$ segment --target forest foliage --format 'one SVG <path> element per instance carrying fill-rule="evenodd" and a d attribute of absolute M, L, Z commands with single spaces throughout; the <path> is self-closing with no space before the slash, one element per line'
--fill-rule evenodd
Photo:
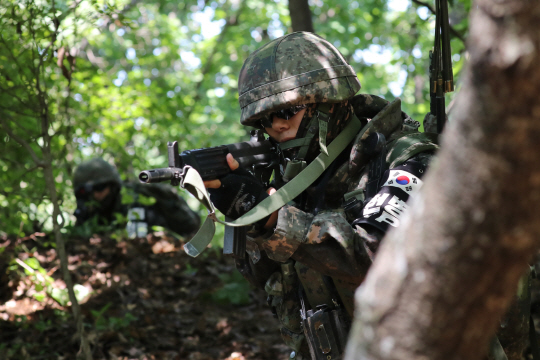
<path fill-rule="evenodd" d="M 63 233 L 69 233 L 74 221 L 75 200 L 71 181 L 74 168 L 84 160 L 100 155 L 117 167 L 123 179 L 135 181 L 139 170 L 167 166 L 166 143 L 177 140 L 181 149 L 206 147 L 247 140 L 247 131 L 240 125 L 237 86 L 239 70 L 248 54 L 270 40 L 290 32 L 290 15 L 285 1 L 237 0 L 197 1 L 78 0 L 0 0 L 0 194 L 0 236 L 27 236 L 33 232 L 51 232 L 53 208 L 42 169 L 47 148 L 52 155 L 52 168 L 62 213 Z M 357 72 L 362 86 L 361 92 L 375 94 L 390 100 L 399 96 L 407 113 L 420 122 L 429 110 L 428 54 L 433 44 L 434 16 L 429 8 L 434 6 L 420 1 L 350 0 L 310 0 L 315 31 L 338 48 Z M 459 74 L 466 57 L 464 39 L 468 30 L 467 16 L 471 6 L 470 0 L 454 0 L 450 7 L 450 21 L 455 33 L 451 40 L 454 70 L 458 91 L 460 86 Z M 181 192 L 193 208 L 203 211 L 193 198 Z"/>

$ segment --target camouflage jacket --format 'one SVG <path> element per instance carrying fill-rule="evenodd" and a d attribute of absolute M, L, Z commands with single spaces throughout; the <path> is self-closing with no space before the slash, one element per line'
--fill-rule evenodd
<path fill-rule="evenodd" d="M 98 203 L 90 199 L 86 201 L 78 201 L 78 209 L 85 216 L 78 216 L 76 226 L 81 234 L 90 234 L 94 232 L 108 232 L 112 230 L 126 228 L 130 238 L 142 237 L 151 231 L 151 226 L 161 226 L 182 236 L 189 236 L 196 232 L 200 224 L 200 218 L 198 214 L 191 210 L 183 198 L 176 193 L 176 189 L 164 184 L 144 184 L 128 182 L 124 182 L 112 190 L 110 195 L 111 199 L 105 203 Z"/>
<path fill-rule="evenodd" d="M 200 223 L 200 219 L 199 215 L 189 208 L 185 200 L 176 193 L 176 189 L 164 184 L 154 184 L 124 183 L 125 192 L 122 197 L 124 212 L 128 216 L 128 220 L 137 220 L 142 221 L 147 224 L 148 230 L 152 226 L 161 226 L 182 236 L 188 236 L 193 234 L 198 230 Z M 132 211 L 135 209 L 144 209 L 144 212 L 140 212 Z"/>
<path fill-rule="evenodd" d="M 248 239 L 248 248 L 251 269 L 249 279 L 256 285 L 263 286 L 270 296 L 270 302 L 281 323 L 281 331 L 286 343 L 297 351 L 302 348 L 303 336 L 300 313 L 303 308 L 314 309 L 321 305 L 344 308 L 347 314 L 352 318 L 354 303 L 354 291 L 363 280 L 372 260 L 374 253 L 388 226 L 397 226 L 409 194 L 415 191 L 421 184 L 420 178 L 437 146 L 437 134 L 424 134 L 417 131 L 419 124 L 401 111 L 399 99 L 391 103 L 379 97 L 367 95 L 358 95 L 351 100 L 357 117 L 369 128 L 362 136 L 358 135 L 349 150 L 341 154 L 319 179 L 297 199 L 280 209 L 276 228 L 269 234 Z M 369 181 L 370 157 L 366 155 L 364 139 L 373 132 L 383 133 L 386 138 L 387 153 L 385 161 L 388 169 L 381 181 L 382 186 L 378 194 L 372 199 L 363 198 Z M 346 198 L 357 199 L 364 206 L 364 210 L 351 217 L 343 208 Z M 303 300 L 298 291 L 300 284 L 303 289 Z M 295 272 L 296 280 L 290 276 L 291 272 Z M 366 207 L 372 212 L 365 212 Z"/>

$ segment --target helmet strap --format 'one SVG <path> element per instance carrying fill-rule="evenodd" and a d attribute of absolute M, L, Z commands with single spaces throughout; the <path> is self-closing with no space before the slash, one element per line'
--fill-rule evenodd
<path fill-rule="evenodd" d="M 304 159 L 307 153 L 310 144 L 315 134 L 314 127 L 317 121 L 317 117 L 315 114 L 310 120 L 307 129 L 307 133 L 304 137 L 298 138 L 293 139 L 282 143 L 278 143 L 279 147 L 282 151 L 293 148 L 299 148 L 298 154 L 295 157 L 295 159 L 302 160 Z"/>
<path fill-rule="evenodd" d="M 329 112 L 333 104 L 325 103 L 320 103 L 316 111 L 316 115 L 318 119 L 319 131 L 319 145 L 322 153 L 328 156 L 328 152 L 327 148 L 326 139 L 328 131 L 328 124 L 330 119 Z"/>
<path fill-rule="evenodd" d="M 318 129 L 319 139 L 319 145 L 322 153 L 328 156 L 328 153 L 326 141 L 328 130 L 328 125 L 330 118 L 329 111 L 333 104 L 323 103 L 318 105 L 314 115 L 309 120 L 307 128 L 307 132 L 305 136 L 300 138 L 296 138 L 279 144 L 281 151 L 293 148 L 299 148 L 298 152 L 294 159 L 288 160 L 283 178 L 286 182 L 290 180 L 307 166 L 305 159 L 312 141 Z"/>
<path fill-rule="evenodd" d="M 300 160 L 304 160 L 307 154 L 312 140 L 315 135 L 314 127 L 316 126 L 317 121 L 317 117 L 315 114 L 310 120 L 308 127 L 308 129 L 306 135 L 302 138 L 300 139 L 304 140 L 303 144 L 300 147 L 297 154 L 296 159 Z"/>
<path fill-rule="evenodd" d="M 326 143 L 326 139 L 328 131 L 328 125 L 330 118 L 329 112 L 333 105 L 329 103 L 319 103 L 314 115 L 309 122 L 307 134 L 301 139 L 305 141 L 301 145 L 296 158 L 300 160 L 304 160 L 307 155 L 311 141 L 315 135 L 317 131 L 316 130 L 318 127 L 319 139 L 319 145 L 322 153 L 328 156 L 328 152 Z M 300 140 L 299 138 L 294 140 Z"/>

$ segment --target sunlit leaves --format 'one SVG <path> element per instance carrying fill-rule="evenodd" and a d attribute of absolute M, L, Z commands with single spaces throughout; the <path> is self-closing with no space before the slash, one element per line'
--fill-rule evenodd
<path fill-rule="evenodd" d="M 101 156 L 114 161 L 123 179 L 136 180 L 139 170 L 167 165 L 166 148 L 167 141 L 177 140 L 182 150 L 246 140 L 247 132 L 239 123 L 238 74 L 245 58 L 263 44 L 290 31 L 290 17 L 286 2 L 257 0 L 181 1 L 160 0 L 143 2 L 94 0 L 41 2 L 1 0 L 0 21 L 2 41 L 0 45 L 0 115 L 8 119 L 16 132 L 26 140 L 33 151 L 39 153 L 42 142 L 39 126 L 40 112 L 37 83 L 46 90 L 53 135 L 51 145 L 54 155 L 54 174 L 67 222 L 73 221 L 74 200 L 70 181 L 74 167 L 90 157 Z M 434 17 L 426 7 L 404 0 L 321 1 L 311 0 L 310 5 L 315 31 L 338 48 L 356 71 L 362 84 L 361 92 L 383 96 L 389 100 L 399 95 L 406 111 L 420 122 L 428 110 L 428 53 L 433 45 Z M 46 195 L 43 176 L 26 149 L 0 130 L 0 214 L 3 232 L 18 233 L 22 221 L 24 234 L 50 223 L 50 201 Z M 466 36 L 470 0 L 455 0 L 450 9 L 451 26 L 462 36 Z M 459 89 L 459 73 L 465 60 L 464 41 L 453 36 L 454 71 Z M 56 39 L 50 38 L 57 24 L 59 28 Z M 36 40 L 29 36 L 31 28 L 35 31 Z M 40 57 L 51 43 L 46 56 Z M 29 186 L 21 189 L 21 180 Z M 448 105 L 453 95 L 448 95 Z"/>

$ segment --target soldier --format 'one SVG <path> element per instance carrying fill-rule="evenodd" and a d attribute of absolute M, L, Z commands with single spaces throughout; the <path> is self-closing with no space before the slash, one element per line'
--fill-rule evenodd
<path fill-rule="evenodd" d="M 126 221 L 117 221 L 117 213 L 128 217 L 127 228 L 129 237 L 136 237 L 145 236 L 150 230 L 152 226 L 162 226 L 182 236 L 189 236 L 198 229 L 200 222 L 200 217 L 188 207 L 185 201 L 174 192 L 171 187 L 161 184 L 143 185 L 138 183 L 122 182 L 117 171 L 111 164 L 100 158 L 95 158 L 79 165 L 75 171 L 73 183 L 77 204 L 75 215 L 77 219 L 76 226 L 80 226 L 92 218 L 98 225 L 118 227 L 126 227 Z"/>
<path fill-rule="evenodd" d="M 388 229 L 399 226 L 401 216 L 407 209 L 407 201 L 422 185 L 422 177 L 437 146 L 437 135 L 417 132 L 420 124 L 401 111 L 399 98 L 391 103 L 374 95 L 355 95 L 361 87 L 356 74 L 335 47 L 317 35 L 305 32 L 296 32 L 271 41 L 250 55 L 245 61 L 239 76 L 239 98 L 242 124 L 264 130 L 281 150 L 284 183 L 297 176 L 310 185 L 295 199 L 257 223 L 248 232 L 246 266 L 239 269 L 250 282 L 267 290 L 269 304 L 280 321 L 282 337 L 293 350 L 290 358 L 305 359 L 338 359 L 342 357 L 353 313 L 355 290 L 364 278 L 383 235 Z M 238 218 L 276 190 L 264 188 L 247 170 L 239 168 L 235 159 L 228 155 L 228 162 L 232 172 L 222 178 L 205 183 L 214 205 L 230 218 Z M 341 142 L 345 148 L 317 179 L 312 179 L 301 170 L 328 155 L 333 141 Z"/>

